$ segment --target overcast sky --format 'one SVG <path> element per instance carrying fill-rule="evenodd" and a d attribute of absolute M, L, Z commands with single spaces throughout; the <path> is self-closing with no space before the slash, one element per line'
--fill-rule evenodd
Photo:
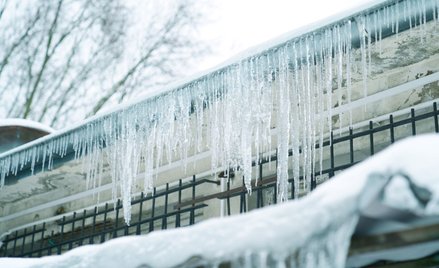
<path fill-rule="evenodd" d="M 200 33 L 208 41 L 215 45 L 216 50 L 213 56 L 205 60 L 200 66 L 200 71 L 214 66 L 236 55 L 241 51 L 267 41 L 283 34 L 304 26 L 334 15 L 341 12 L 374 0 L 215 0 L 210 14 L 207 17 L 213 22 L 207 23 Z"/>

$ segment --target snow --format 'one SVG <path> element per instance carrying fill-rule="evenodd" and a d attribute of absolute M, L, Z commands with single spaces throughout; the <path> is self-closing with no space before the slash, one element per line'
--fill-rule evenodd
<path fill-rule="evenodd" d="M 149 267 L 172 267 L 185 263 L 189 260 L 199 260 L 201 264 L 215 266 L 222 262 L 240 262 L 241 266 L 252 267 L 283 267 L 291 262 L 300 267 L 344 267 L 350 240 L 359 216 L 367 213 L 368 207 L 375 199 L 392 207 L 411 211 L 419 215 L 439 215 L 439 175 L 436 171 L 439 152 L 430 148 L 439 148 L 439 135 L 431 134 L 403 140 L 374 156 L 334 177 L 303 198 L 256 210 L 245 214 L 223 218 L 208 220 L 189 227 L 154 232 L 144 236 L 118 238 L 100 245 L 84 246 L 70 251 L 60 256 L 45 257 L 37 259 L 0 259 L 0 267 L 121 267 L 138 267 L 142 265 Z M 389 178 L 398 173 L 408 174 L 413 183 L 430 191 L 433 197 L 425 206 L 404 202 L 410 189 L 407 184 L 395 183 Z M 290 258 L 293 254 L 297 258 Z"/>
<path fill-rule="evenodd" d="M 0 127 L 4 127 L 15 126 L 30 128 L 43 131 L 46 132 L 51 133 L 55 131 L 53 128 L 31 120 L 22 119 L 18 118 L 8 118 L 6 119 L 1 119 L 0 122 Z"/>
<path fill-rule="evenodd" d="M 16 174 L 29 163 L 33 172 L 36 163 L 42 160 L 42 170 L 51 168 L 54 155 L 64 156 L 69 148 L 73 148 L 76 158 L 82 158 L 88 188 L 99 187 L 102 167 L 108 162 L 113 184 L 113 199 L 122 198 L 125 222 L 130 223 L 130 202 L 134 181 L 142 166 L 146 167 L 144 181 L 144 190 L 147 194 L 153 188 L 158 168 L 174 159 L 179 159 L 185 167 L 191 148 L 197 148 L 198 152 L 209 149 L 211 153 L 211 171 L 219 169 L 240 171 L 248 190 L 251 192 L 252 160 L 277 148 L 278 170 L 278 200 L 283 201 L 287 199 L 288 170 L 292 167 L 296 190 L 299 191 L 299 176 L 305 177 L 304 192 L 310 191 L 312 175 L 321 167 L 316 167 L 317 158 L 322 156 L 316 150 L 316 143 L 322 144 L 324 134 L 332 131 L 333 108 L 331 80 L 337 80 L 338 107 L 343 105 L 342 90 L 350 92 L 353 42 L 360 38 L 361 62 L 357 63 L 360 67 L 364 80 L 364 94 L 367 95 L 367 74 L 370 49 L 370 38 L 366 38 L 364 31 L 373 32 L 375 26 L 369 23 L 377 16 L 372 9 L 355 10 L 342 20 L 327 20 L 325 24 L 303 29 L 259 48 L 250 50 L 222 66 L 209 72 L 163 89 L 149 92 L 139 101 L 126 104 L 106 113 L 89 119 L 80 124 L 52 134 L 0 155 L 0 187 L 4 185 L 5 177 Z M 397 25 L 398 21 L 411 18 L 414 14 L 404 15 L 399 11 L 403 5 L 394 5 L 394 1 L 373 1 L 368 7 L 377 9 L 383 3 L 388 4 L 383 20 L 389 25 Z M 414 12 L 416 18 L 425 17 L 425 8 L 418 7 Z M 277 128 L 278 137 L 276 143 L 272 144 L 271 130 L 273 126 Z M 389 28 L 381 21 L 379 31 Z M 341 84 L 346 77 L 348 88 L 344 89 Z M 287 154 L 291 148 L 294 154 L 290 161 Z M 340 126 L 341 132 L 343 113 L 339 111 Z M 414 24 L 425 24 L 425 19 Z M 414 0 L 404 0 L 414 4 Z M 433 1 L 425 1 L 431 6 Z"/>

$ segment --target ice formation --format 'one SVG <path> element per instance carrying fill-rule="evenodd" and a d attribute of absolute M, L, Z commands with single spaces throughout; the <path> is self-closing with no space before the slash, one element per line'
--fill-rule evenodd
<path fill-rule="evenodd" d="M 64 157 L 72 147 L 76 158 L 83 158 L 88 187 L 98 186 L 104 164 L 109 164 L 113 185 L 114 198 L 122 196 L 125 220 L 129 225 L 131 193 L 136 176 L 144 170 L 144 185 L 146 193 L 152 191 L 157 167 L 179 158 L 185 164 L 188 156 L 207 149 L 211 151 L 211 169 L 238 170 L 242 172 L 247 189 L 251 192 L 252 162 L 261 162 L 263 154 L 276 149 L 277 157 L 278 201 L 287 201 L 289 170 L 291 170 L 296 192 L 302 187 L 305 192 L 310 190 L 311 180 L 322 168 L 322 155 L 318 148 L 322 147 L 324 134 L 333 131 L 333 117 L 339 121 L 338 128 L 345 124 L 343 114 L 332 114 L 332 107 L 350 104 L 351 98 L 352 73 L 356 65 L 363 77 L 364 95 L 367 95 L 367 78 L 370 67 L 372 42 L 379 45 L 384 33 L 399 33 L 401 22 L 408 23 L 412 27 L 425 25 L 428 16 L 438 19 L 438 0 L 395 0 L 385 2 L 337 22 L 298 36 L 292 36 L 288 41 L 277 44 L 261 52 L 214 71 L 164 93 L 141 101 L 131 106 L 88 121 L 73 129 L 56 133 L 41 141 L 0 155 L 0 185 L 4 186 L 5 176 L 14 175 L 27 165 L 33 171 L 37 163 L 42 163 L 42 169 L 51 169 L 54 155 Z M 352 55 L 358 48 L 361 55 L 358 59 Z M 272 139 L 274 127 L 276 138 Z"/>

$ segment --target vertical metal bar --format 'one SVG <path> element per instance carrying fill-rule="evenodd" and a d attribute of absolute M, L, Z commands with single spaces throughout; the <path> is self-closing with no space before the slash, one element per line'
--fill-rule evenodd
<path fill-rule="evenodd" d="M 245 195 L 242 191 L 239 196 L 240 196 L 240 214 L 244 212 L 245 212 L 244 205 L 244 200 L 245 196 L 243 195 Z M 245 187 L 244 179 L 243 177 L 242 184 Z"/>
<path fill-rule="evenodd" d="M 125 222 L 123 223 L 124 229 L 124 236 L 127 236 L 128 235 L 129 227 Z M 132 206 L 132 201 L 130 202 L 131 204 L 130 205 Z"/>
<path fill-rule="evenodd" d="M 243 211 L 246 212 L 247 212 L 247 199 L 246 201 L 247 196 L 247 192 L 245 192 L 241 195 L 243 195 Z"/>
<path fill-rule="evenodd" d="M 257 192 L 257 208 L 259 208 L 263 206 L 262 201 L 262 184 L 263 170 L 263 166 L 262 161 L 260 161 L 259 166 L 259 182 Z M 261 154 L 260 159 L 262 159 L 262 155 Z"/>
<path fill-rule="evenodd" d="M 16 257 L 16 248 L 18 233 L 18 231 L 16 231 L 15 234 L 13 246 L 12 255 L 14 257 Z"/>
<path fill-rule="evenodd" d="M 6 235 L 5 241 L 4 242 L 5 246 L 3 254 L 3 257 L 8 257 L 8 253 L 7 255 L 9 241 L 10 237 L 9 239 L 9 235 Z"/>
<path fill-rule="evenodd" d="M 168 201 L 169 187 L 169 183 L 166 183 L 165 198 L 164 209 L 164 213 L 162 219 L 162 229 L 167 229 L 167 221 L 168 205 Z"/>
<path fill-rule="evenodd" d="M 370 155 L 374 155 L 374 145 L 373 128 L 373 122 L 371 121 L 369 121 L 369 131 L 370 135 L 369 133 L 370 139 Z"/>
<path fill-rule="evenodd" d="M 126 223 L 124 226 L 124 236 L 127 236 L 129 232 L 128 231 L 129 227 Z"/>
<path fill-rule="evenodd" d="M 274 199 L 274 204 L 277 204 L 277 186 L 275 183 L 273 187 L 274 189 L 274 196 L 273 201 Z"/>
<path fill-rule="evenodd" d="M 56 245 L 49 243 L 48 242 L 48 254 L 49 256 L 52 255 L 52 248 Z M 53 244 L 54 242 L 53 243 L 54 239 L 53 241 L 54 234 L 54 230 L 52 230 L 51 233 L 49 240 L 48 240 L 50 243 L 51 240 Z"/>
<path fill-rule="evenodd" d="M 45 223 L 44 221 L 42 228 L 40 243 L 40 247 L 38 257 L 41 257 L 42 255 L 42 251 L 44 244 L 44 239 L 45 227 Z"/>
<path fill-rule="evenodd" d="M 244 212 L 243 209 L 243 195 L 241 192 L 240 197 L 240 214 Z"/>
<path fill-rule="evenodd" d="M 24 231 L 22 243 L 20 255 L 22 257 L 24 254 L 25 241 L 27 234 L 27 228 L 25 228 Z"/>
<path fill-rule="evenodd" d="M 34 247 L 35 239 L 36 225 L 33 225 L 32 234 L 31 240 L 30 251 L 29 257 L 32 257 L 33 253 L 32 254 Z"/>
<path fill-rule="evenodd" d="M 150 232 L 154 231 L 154 227 L 155 207 L 156 191 L 156 189 L 154 186 L 153 190 L 152 205 L 151 217 L 149 223 L 150 224 L 149 227 L 149 232 Z"/>
<path fill-rule="evenodd" d="M 144 197 L 144 193 L 142 192 L 141 192 L 139 208 L 139 213 L 138 220 L 137 224 L 136 235 L 140 235 L 141 231 L 141 224 L 143 208 Z"/>
<path fill-rule="evenodd" d="M 295 193 L 294 178 L 293 181 L 291 183 L 291 199 L 295 199 Z"/>
<path fill-rule="evenodd" d="M 329 177 L 333 177 L 335 175 L 334 168 L 335 164 L 334 151 L 334 140 L 333 133 L 331 130 L 330 139 L 330 162 L 331 168 L 329 173 Z"/>
<path fill-rule="evenodd" d="M 354 153 L 353 136 L 353 130 L 350 126 L 349 130 L 349 134 L 350 150 L 350 164 L 353 164 L 354 162 Z"/>
<path fill-rule="evenodd" d="M 256 190 L 256 208 L 260 208 L 260 191 L 259 187 L 260 187 L 257 183 L 255 186 L 259 188 Z M 259 180 L 256 180 L 256 184 L 258 181 Z"/>
<path fill-rule="evenodd" d="M 392 144 L 395 142 L 394 129 L 394 122 L 393 115 L 390 115 L 389 119 L 390 127 L 390 140 Z"/>
<path fill-rule="evenodd" d="M 118 236 L 117 231 L 118 233 L 118 227 L 119 217 L 119 213 L 120 199 L 118 199 L 116 206 L 116 214 L 115 225 L 113 233 L 113 238 L 117 238 Z"/>
<path fill-rule="evenodd" d="M 61 224 L 60 242 L 58 246 L 57 253 L 58 255 L 61 254 L 62 248 L 63 236 L 65 221 L 66 217 L 64 216 L 63 216 Z"/>
<path fill-rule="evenodd" d="M 230 178 L 228 178 L 227 185 L 227 193 L 228 191 L 227 196 L 227 212 L 229 216 L 231 215 L 231 211 L 230 198 L 230 193 L 229 195 L 230 189 Z"/>
<path fill-rule="evenodd" d="M 433 104 L 434 117 L 435 127 L 435 132 L 438 133 L 439 133 L 439 128 L 438 113 L 437 104 L 435 101 Z"/>
<path fill-rule="evenodd" d="M 96 228 L 96 224 L 97 210 L 97 206 L 94 207 L 93 215 L 92 226 L 92 230 L 91 234 L 89 238 L 89 244 L 94 244 L 94 240 Z"/>
<path fill-rule="evenodd" d="M 220 199 L 219 201 L 220 205 L 220 218 L 223 218 L 225 215 L 225 201 L 224 199 Z M 226 188 L 226 179 L 223 175 L 223 177 L 219 177 L 220 181 L 220 191 L 221 193 L 225 192 Z"/>
<path fill-rule="evenodd" d="M 416 125 L 415 110 L 413 109 L 411 109 L 411 121 L 412 131 L 412 135 L 415 136 L 416 134 Z"/>
<path fill-rule="evenodd" d="M 86 216 L 86 210 L 84 209 L 82 217 L 82 221 L 81 226 L 79 242 L 79 246 L 82 246 L 83 245 L 84 235 L 85 222 Z"/>
<path fill-rule="evenodd" d="M 179 182 L 178 197 L 178 205 L 179 205 L 177 209 L 176 220 L 175 227 L 180 227 L 181 223 L 180 224 L 181 217 L 180 212 L 181 208 L 180 208 L 182 193 L 182 181 L 180 178 Z"/>
<path fill-rule="evenodd" d="M 195 208 L 194 210 L 195 204 L 195 183 L 196 179 L 195 175 L 193 175 L 192 182 L 192 208 L 190 212 L 190 223 L 188 224 L 193 225 L 195 222 Z"/>
<path fill-rule="evenodd" d="M 76 212 L 74 212 L 73 215 L 72 221 L 71 234 L 73 235 L 74 234 L 75 225 L 76 217 Z M 69 244 L 68 250 L 69 249 L 70 251 L 73 247 L 73 241 L 71 240 Z M 72 235 L 72 238 L 73 238 L 73 236 Z"/>
<path fill-rule="evenodd" d="M 103 243 L 105 240 L 105 236 L 106 232 L 105 230 L 107 218 L 108 208 L 108 203 L 105 204 L 104 215 L 104 221 L 103 219 L 104 225 L 104 230 L 102 232 L 101 236 L 100 243 Z"/>
<path fill-rule="evenodd" d="M 311 174 L 311 190 L 314 190 L 315 189 L 317 185 L 316 178 L 315 174 Z"/>

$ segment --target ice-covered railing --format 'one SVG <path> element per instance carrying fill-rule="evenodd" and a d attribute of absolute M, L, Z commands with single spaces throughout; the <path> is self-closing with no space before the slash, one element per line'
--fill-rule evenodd
<path fill-rule="evenodd" d="M 33 172 L 37 165 L 41 165 L 43 170 L 52 168 L 54 157 L 61 157 L 73 153 L 76 158 L 82 158 L 89 188 L 100 184 L 104 164 L 108 163 L 113 183 L 113 197 L 122 196 L 125 220 L 129 224 L 132 186 L 140 170 L 144 170 L 144 188 L 147 193 L 154 187 L 154 169 L 178 157 L 185 164 L 188 156 L 206 150 L 211 150 L 211 169 L 241 170 L 249 192 L 252 178 L 252 161 L 260 162 L 262 153 L 277 150 L 278 201 L 287 200 L 288 152 L 291 148 L 293 152 L 291 167 L 296 190 L 310 191 L 311 176 L 322 169 L 322 151 L 315 148 L 322 148 L 324 134 L 332 131 L 332 117 L 337 115 L 342 122 L 342 114 L 332 115 L 334 105 L 332 93 L 335 89 L 338 105 L 350 105 L 352 93 L 352 75 L 355 69 L 363 75 L 363 96 L 367 95 L 367 78 L 371 57 L 371 43 L 379 44 L 384 37 L 415 26 L 423 27 L 428 20 L 437 20 L 439 4 L 436 0 L 375 1 L 366 7 L 352 11 L 345 16 L 284 37 L 280 40 L 241 56 L 232 62 L 182 84 L 168 88 L 157 94 L 104 115 L 87 120 L 83 124 L 55 133 L 44 138 L 0 155 L 0 167 L 1 185 L 5 185 L 5 177 L 17 175 L 20 170 L 28 168 Z M 272 139 L 271 128 L 276 128 L 276 138 Z M 361 55 L 358 59 L 352 55 L 358 49 Z M 305 183 L 299 184 L 300 175 Z"/>

